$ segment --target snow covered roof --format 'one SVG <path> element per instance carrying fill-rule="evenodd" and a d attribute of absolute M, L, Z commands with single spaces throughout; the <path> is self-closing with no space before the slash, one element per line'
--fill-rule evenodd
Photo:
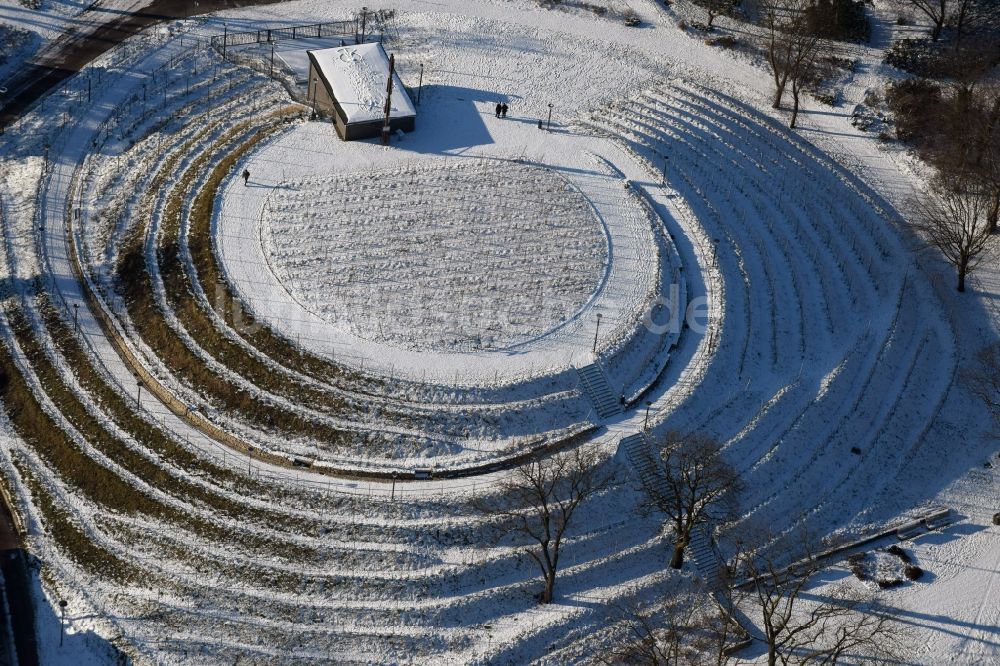
<path fill-rule="evenodd" d="M 311 51 L 307 52 L 325 79 L 333 96 L 346 114 L 348 123 L 366 122 L 383 119 L 384 115 L 384 106 L 386 95 L 386 84 L 389 72 L 389 59 L 380 43 L 368 43 Z M 391 103 L 390 117 L 397 118 L 416 116 L 416 111 L 399 77 L 395 73 Z"/>

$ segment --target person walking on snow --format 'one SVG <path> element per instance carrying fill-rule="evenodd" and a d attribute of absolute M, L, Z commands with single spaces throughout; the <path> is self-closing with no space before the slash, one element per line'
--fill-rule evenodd
<path fill-rule="evenodd" d="M 242 175 L 244 179 L 244 185 L 247 186 L 250 175 L 249 169 L 245 169 Z"/>
<path fill-rule="evenodd" d="M 501 106 L 501 117 L 505 119 L 508 111 L 508 105 L 504 102 Z"/>
<path fill-rule="evenodd" d="M 499 102 L 496 104 L 495 111 L 496 116 L 498 119 L 501 115 L 502 110 L 502 106 Z"/>

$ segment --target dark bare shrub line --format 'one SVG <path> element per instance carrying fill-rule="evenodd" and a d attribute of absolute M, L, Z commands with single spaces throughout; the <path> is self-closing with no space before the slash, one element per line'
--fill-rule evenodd
<path fill-rule="evenodd" d="M 165 462 L 189 474 L 204 474 L 227 488 L 249 496 L 271 495 L 274 489 L 207 459 L 202 458 L 169 437 L 160 429 L 134 412 L 130 401 L 117 392 L 96 370 L 90 357 L 83 351 L 77 339 L 44 294 L 40 294 L 38 311 L 57 348 L 80 385 L 91 394 L 107 416 L 139 443 L 153 452 Z M 176 497 L 195 500 L 228 517 L 273 526 L 289 526 L 300 532 L 314 526 L 314 522 L 279 512 L 259 509 L 237 502 L 173 475 L 169 483 L 159 489 Z M 145 468 L 153 465 L 137 457 L 137 464 Z M 152 479 L 143 471 L 143 478 Z"/>
<path fill-rule="evenodd" d="M 66 509 L 58 505 L 56 500 L 28 468 L 26 464 L 14 458 L 13 462 L 22 481 L 28 489 L 34 507 L 39 511 L 44 525 L 57 547 L 76 564 L 92 575 L 99 576 L 112 583 L 125 584 L 149 576 L 110 552 L 96 545 L 93 541 L 72 519 Z"/>
<path fill-rule="evenodd" d="M 230 529 L 183 510 L 165 504 L 117 476 L 114 472 L 86 455 L 41 407 L 18 372 L 15 379 L 9 382 L 10 386 L 22 385 L 22 391 L 11 396 L 14 406 L 20 406 L 19 416 L 46 423 L 46 427 L 31 429 L 32 421 L 22 422 L 24 429 L 17 429 L 26 441 L 41 441 L 34 447 L 62 477 L 79 489 L 96 504 L 125 513 L 146 515 L 194 532 L 204 538 L 222 543 L 232 541 L 235 535 Z M 192 493 L 200 501 L 208 501 L 209 495 L 193 484 L 183 482 L 163 468 L 155 465 L 130 448 L 89 413 L 74 392 L 64 384 L 57 370 L 39 344 L 22 312 L 8 309 L 7 315 L 17 342 L 48 397 L 63 416 L 86 441 L 129 473 L 141 478 L 150 486 L 186 502 Z M 246 533 L 238 539 L 245 545 L 266 554 L 299 558 L 312 555 L 315 550 Z M 233 519 L 243 519 L 248 511 L 230 505 Z M 17 368 L 7 354 L 7 366 L 2 367 L 8 374 Z M 57 431 L 62 437 L 50 437 Z M 45 438 L 32 433 L 46 433 Z M 5 404 L 9 396 L 3 395 Z"/>
<path fill-rule="evenodd" d="M 288 375 L 279 374 L 262 363 L 243 347 L 221 332 L 204 310 L 204 303 L 195 297 L 179 251 L 183 202 L 188 200 L 197 179 L 217 150 L 224 148 L 221 142 L 200 156 L 182 176 L 182 184 L 174 189 L 165 208 L 162 233 L 163 240 L 158 248 L 157 256 L 169 304 L 186 330 L 205 351 L 258 387 L 315 410 L 335 415 L 345 415 L 344 402 L 330 394 L 303 383 Z M 228 154 L 211 172 L 206 186 L 196 195 L 192 210 L 192 217 L 211 217 L 212 203 L 222 181 L 235 162 L 261 142 L 276 132 L 276 128 L 257 133 Z"/>
<path fill-rule="evenodd" d="M 300 415 L 291 413 L 256 398 L 246 391 L 234 388 L 228 380 L 205 366 L 204 362 L 178 338 L 154 300 L 152 279 L 147 271 L 143 249 L 146 224 L 140 224 L 133 227 L 123 247 L 116 271 L 116 283 L 123 296 L 135 329 L 143 340 L 174 373 L 215 407 L 232 414 L 237 418 L 249 419 L 267 431 L 280 431 L 332 443 L 341 443 L 344 433 L 327 425 L 311 423 Z M 244 129 L 248 122 L 234 128 L 217 142 L 223 144 Z M 178 156 L 166 162 L 161 172 L 164 178 L 175 167 Z M 166 285 L 170 268 L 169 264 L 163 272 Z M 159 254 L 164 264 L 164 251 L 161 247 Z M 193 178 L 193 173 L 189 172 L 186 177 Z M 182 271 L 179 262 L 175 269 Z"/>

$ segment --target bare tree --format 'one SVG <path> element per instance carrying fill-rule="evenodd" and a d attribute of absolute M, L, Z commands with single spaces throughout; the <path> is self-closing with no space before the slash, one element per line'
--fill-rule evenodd
<path fill-rule="evenodd" d="M 731 648 L 745 637 L 745 632 L 735 623 L 730 614 L 703 590 L 692 586 L 688 580 L 674 578 L 656 591 L 657 602 L 651 603 L 618 604 L 612 612 L 611 623 L 617 623 L 622 633 L 613 647 L 596 658 L 598 662 L 608 664 L 642 664 L 652 666 L 670 666 L 684 664 L 711 664 L 725 666 L 732 661 Z"/>
<path fill-rule="evenodd" d="M 931 35 L 932 41 L 938 41 L 946 19 L 948 18 L 950 5 L 949 0 L 898 0 L 899 4 L 906 6 L 911 6 L 916 8 L 931 20 L 932 24 L 932 28 Z"/>
<path fill-rule="evenodd" d="M 750 601 L 761 619 L 769 666 L 791 664 L 835 664 L 848 655 L 865 662 L 879 663 L 899 659 L 904 652 L 903 629 L 893 618 L 890 610 L 846 584 L 836 586 L 822 594 L 804 594 L 820 567 L 819 563 L 808 551 L 804 558 L 789 566 L 782 566 L 768 556 L 756 554 L 744 562 Z M 776 550 L 786 552 L 786 543 Z"/>
<path fill-rule="evenodd" d="M 1000 87 L 984 83 L 982 79 L 984 70 L 974 71 L 973 58 L 966 58 L 964 52 L 954 57 L 962 62 L 961 69 L 967 74 L 954 78 L 950 85 L 930 89 L 930 93 L 906 102 L 911 111 L 900 105 L 901 113 L 926 113 L 924 119 L 907 130 L 923 157 L 936 166 L 940 173 L 946 174 L 960 185 L 973 184 L 988 197 L 987 220 L 991 233 L 996 233 L 1000 207 Z M 990 57 L 991 68 L 995 59 Z"/>
<path fill-rule="evenodd" d="M 793 99 L 793 108 L 790 123 L 790 128 L 795 128 L 800 105 L 800 97 L 804 89 L 819 84 L 820 77 L 819 70 L 816 65 L 816 60 L 817 52 L 814 50 L 806 56 L 790 77 Z"/>
<path fill-rule="evenodd" d="M 947 260 L 958 272 L 958 292 L 965 292 L 966 277 L 978 266 L 988 249 L 991 236 L 988 218 L 990 199 L 981 186 L 959 177 L 947 176 L 934 184 L 929 191 L 917 198 L 915 204 L 917 219 L 915 225 L 926 237 L 930 245 L 941 251 Z"/>
<path fill-rule="evenodd" d="M 579 506 L 589 497 L 607 488 L 614 480 L 614 475 L 600 460 L 595 449 L 579 447 L 569 452 L 548 456 L 536 455 L 517 467 L 501 485 L 499 503 L 476 502 L 477 508 L 487 514 L 500 516 L 504 533 L 515 533 L 527 538 L 529 542 L 523 550 L 540 568 L 544 582 L 541 603 L 552 602 L 563 539 Z"/>
<path fill-rule="evenodd" d="M 963 35 L 967 24 L 967 20 L 973 12 L 976 3 L 975 0 L 957 0 L 957 7 L 953 13 L 953 23 L 955 30 L 954 48 L 958 49 L 962 42 Z"/>
<path fill-rule="evenodd" d="M 822 43 L 818 35 L 810 29 L 805 17 L 805 10 L 811 0 L 761 0 L 760 7 L 762 14 L 762 29 L 758 34 L 758 41 L 766 55 L 775 86 L 775 93 L 772 106 L 776 109 L 780 108 L 789 82 L 793 83 L 796 107 L 792 127 L 797 116 L 798 93 L 814 73 L 813 67 Z"/>
<path fill-rule="evenodd" d="M 923 152 L 937 166 L 939 171 L 959 180 L 958 185 L 972 183 L 988 197 L 987 220 L 992 234 L 997 231 L 997 218 L 1000 211 L 1000 88 L 981 84 L 981 70 L 978 75 L 956 80 L 950 88 L 950 94 L 940 113 L 940 128 L 936 136 L 925 142 L 930 146 Z M 971 70 L 971 58 L 963 58 L 966 70 Z"/>
<path fill-rule="evenodd" d="M 682 435 L 676 432 L 668 432 L 662 442 L 656 442 L 659 455 L 648 461 L 656 473 L 647 478 L 656 480 L 642 483 L 649 502 L 668 516 L 674 525 L 675 546 L 670 566 L 676 569 L 682 568 L 684 551 L 696 526 L 711 521 L 723 522 L 732 518 L 735 512 L 740 483 L 738 476 L 721 455 L 721 447 L 714 439 L 700 434 Z"/>
<path fill-rule="evenodd" d="M 683 583 L 674 582 L 669 588 L 658 594 L 659 602 L 649 604 L 635 603 L 616 607 L 616 617 L 611 620 L 619 622 L 624 632 L 613 647 L 597 658 L 602 664 L 640 664 L 652 666 L 672 666 L 689 662 L 684 658 L 690 656 L 691 649 L 686 640 L 692 635 L 698 608 L 699 599 L 687 589 L 680 589 Z"/>
<path fill-rule="evenodd" d="M 715 18 L 721 15 L 727 15 L 734 5 L 732 0 L 700 0 L 699 4 L 703 6 L 707 13 L 707 28 L 712 29 Z"/>
<path fill-rule="evenodd" d="M 978 365 L 964 376 L 970 389 L 984 404 L 998 427 L 1000 427 L 1000 342 L 995 342 L 981 349 L 977 354 Z"/>
<path fill-rule="evenodd" d="M 990 233 L 996 233 L 998 228 L 998 217 L 1000 217 L 1000 88 L 981 86 L 975 93 L 976 123 L 971 164 L 971 175 L 984 190 L 988 198 L 987 219 Z"/>

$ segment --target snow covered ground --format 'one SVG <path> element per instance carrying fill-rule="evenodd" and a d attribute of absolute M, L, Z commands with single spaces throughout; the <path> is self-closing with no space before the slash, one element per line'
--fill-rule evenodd
<path fill-rule="evenodd" d="M 770 81 L 748 58 L 715 50 L 681 32 L 657 2 L 632 1 L 645 23 L 639 30 L 585 11 L 549 11 L 519 0 L 433 3 L 403 0 L 387 45 L 412 90 L 424 65 L 417 131 L 386 146 L 338 142 L 329 124 L 299 121 L 278 132 L 235 165 L 216 199 L 215 248 L 230 281 L 253 315 L 306 351 L 401 384 L 343 391 L 372 417 L 353 425 L 380 435 L 404 392 L 408 409 L 443 419 L 464 402 L 495 410 L 502 436 L 588 422 L 598 427 L 591 438 L 623 482 L 586 504 L 568 542 L 555 605 L 534 604 L 535 572 L 510 540 L 494 542 L 482 516 L 468 509 L 470 496 L 492 493 L 504 472 L 422 484 L 336 479 L 270 464 L 229 451 L 144 390 L 112 346 L 75 278 L 65 224 L 74 199 L 85 204 L 74 233 L 107 308 L 127 335 L 133 330 L 103 284 L 127 230 L 150 216 L 148 255 L 155 255 L 167 197 L 185 163 L 182 155 L 149 212 L 132 196 L 182 146 L 193 157 L 244 119 L 261 132 L 266 112 L 284 101 L 278 88 L 170 35 L 135 41 L 100 61 L 5 135 L 0 194 L 5 233 L 3 337 L 33 392 L 44 397 L 53 380 L 16 337 L 10 318 L 22 308 L 57 372 L 111 437 L 90 442 L 50 395 L 41 401 L 100 475 L 107 469 L 154 508 L 130 516 L 65 478 L 69 472 L 15 436 L 5 439 L 0 464 L 19 494 L 50 584 L 70 599 L 75 630 L 116 638 L 149 663 L 289 662 L 296 661 L 489 663 L 578 660 L 606 640 L 613 604 L 649 594 L 664 580 L 669 544 L 655 516 L 640 515 L 621 438 L 644 428 L 647 400 L 653 432 L 697 429 L 718 437 L 748 484 L 741 525 L 846 537 L 868 533 L 928 504 L 948 504 L 961 515 L 953 527 L 913 542 L 912 551 L 928 578 L 884 593 L 916 632 L 912 663 L 987 663 L 998 658 L 998 528 L 992 526 L 998 467 L 988 421 L 959 378 L 982 343 L 997 336 L 1000 271 L 985 271 L 967 298 L 953 294 L 951 273 L 920 247 L 906 225 L 909 195 L 921 182 L 907 155 L 850 126 L 852 106 L 872 85 L 877 53 L 858 47 L 864 65 L 834 111 L 807 102 L 797 133 L 769 108 Z M 380 197 L 407 207 L 424 196 L 413 220 L 462 252 L 429 252 L 374 272 L 380 238 L 345 208 L 388 172 L 413 181 L 413 198 Z M 365 290 L 345 289 L 352 264 L 385 293 L 423 277 L 414 267 L 425 261 L 446 281 L 441 289 L 424 284 L 418 301 L 452 314 L 473 293 L 474 325 L 451 337 L 420 315 L 391 321 L 359 306 Z M 47 328 L 33 278 L 38 274 L 107 384 L 177 449 L 155 448 L 77 378 Z M 264 25 L 291 25 L 344 18 L 353 6 L 309 0 L 227 13 L 198 26 L 196 37 Z M 581 416 L 587 393 L 569 382 L 568 364 L 590 363 L 595 335 L 612 391 L 643 398 L 613 417 Z M 96 574 L 67 552 L 66 535 L 46 530 L 46 502 L 59 506 L 97 547 L 139 569 L 123 581 Z M 451 168 L 476 177 L 460 204 L 479 225 L 448 236 L 437 180 Z M 699 323 L 663 333 L 653 303 L 683 285 L 682 303 L 702 303 Z M 497 203 L 485 164 L 503 159 L 515 165 L 520 200 Z M 167 389 L 193 402 L 200 397 L 133 337 L 128 342 Z M 282 435 L 204 408 L 206 413 L 266 450 L 282 451 Z M 538 278 L 562 309 L 541 314 L 510 297 Z M 290 397 L 261 390 L 216 359 L 229 386 L 306 414 Z M 562 230 L 532 223 L 552 202 L 522 203 L 561 188 Z M 452 463 L 492 454 L 493 439 L 465 437 Z M 491 235 L 512 252 L 510 263 L 475 258 Z M 507 211 L 525 228 L 514 239 L 487 224 Z M 491 339 L 491 313 L 510 304 L 530 325 L 501 320 Z M 555 388 L 531 381 L 504 386 L 545 370 Z M 289 359 L 273 358 L 273 372 L 293 376 Z M 394 232 L 386 247 L 419 242 Z M 506 120 L 492 113 L 498 100 L 512 107 Z M 83 104 L 87 81 L 95 84 L 94 102 Z M 177 451 L 215 465 L 206 472 Z M 538 129 L 552 108 L 553 132 Z M 462 281 L 479 264 L 479 283 Z"/>
<path fill-rule="evenodd" d="M 485 162 L 372 172 L 362 191 L 355 190 L 356 175 L 280 184 L 266 203 L 261 235 L 270 266 L 295 300 L 328 321 L 341 324 L 356 335 L 419 348 L 447 347 L 473 350 L 512 346 L 539 336 L 570 318 L 600 285 L 608 263 L 607 242 L 600 223 L 584 197 L 552 171 L 513 162 Z"/>

